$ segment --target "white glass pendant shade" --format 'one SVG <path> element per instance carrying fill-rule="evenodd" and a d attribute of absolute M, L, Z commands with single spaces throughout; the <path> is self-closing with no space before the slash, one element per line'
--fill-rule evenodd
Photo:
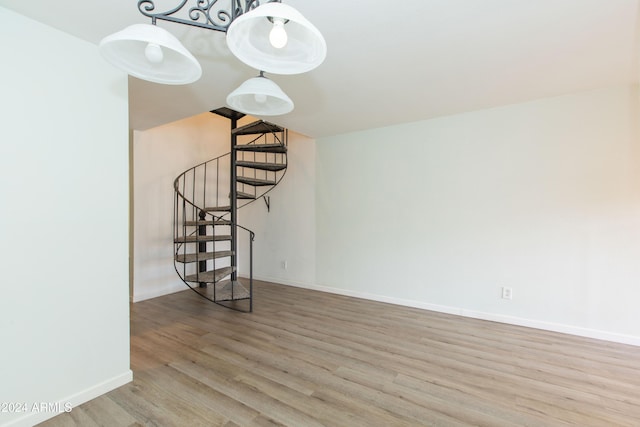
<path fill-rule="evenodd" d="M 100 52 L 105 59 L 115 66 L 135 77 L 156 83 L 177 85 L 191 83 L 199 79 L 202 74 L 202 68 L 196 59 L 180 42 L 177 38 L 167 31 L 154 25 L 144 24 L 135 24 L 104 38 L 99 45 Z"/>
<path fill-rule="evenodd" d="M 294 106 L 292 101 L 281 89 L 276 83 L 262 76 L 249 79 L 243 83 L 227 97 L 227 104 L 234 110 L 247 114 L 259 116 L 266 116 L 287 114 L 293 110 Z"/>
<path fill-rule="evenodd" d="M 251 67 L 271 73 L 288 75 L 302 73 L 312 70 L 322 63 L 326 56 L 327 49 L 325 40 L 319 30 L 295 9 L 282 3 L 271 2 L 265 3 L 242 15 L 232 22 L 227 31 L 227 43 L 232 53 L 240 60 Z M 282 37 L 280 25 L 284 21 L 283 28 L 286 34 Z M 273 45 L 281 44 L 284 37 L 284 44 L 281 48 Z M 276 37 L 272 32 L 275 26 Z M 278 40 L 272 44 L 273 39 Z"/>

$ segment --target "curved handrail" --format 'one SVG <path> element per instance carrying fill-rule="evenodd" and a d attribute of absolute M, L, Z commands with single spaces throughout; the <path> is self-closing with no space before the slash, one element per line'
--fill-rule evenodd
<path fill-rule="evenodd" d="M 224 154 L 211 159 L 196 165 L 184 171 L 175 178 L 174 183 L 174 190 L 183 197 L 185 196 L 179 191 L 179 182 L 181 178 L 182 178 L 191 171 L 195 171 L 197 168 L 219 160 L 227 156 L 230 156 L 230 152 Z"/>

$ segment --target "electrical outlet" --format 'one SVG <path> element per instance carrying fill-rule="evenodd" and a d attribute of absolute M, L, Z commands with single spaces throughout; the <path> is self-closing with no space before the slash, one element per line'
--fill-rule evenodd
<path fill-rule="evenodd" d="M 505 299 L 512 300 L 513 296 L 513 292 L 511 287 L 502 287 L 502 298 Z"/>
<path fill-rule="evenodd" d="M 285 260 L 283 261 L 281 261 L 281 269 L 286 270 L 287 270 L 288 266 L 288 262 Z"/>

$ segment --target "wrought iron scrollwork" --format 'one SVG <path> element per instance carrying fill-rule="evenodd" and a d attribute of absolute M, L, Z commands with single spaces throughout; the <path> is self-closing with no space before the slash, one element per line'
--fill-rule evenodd
<path fill-rule="evenodd" d="M 228 0 L 224 1 L 214 0 L 180 0 L 178 5 L 167 11 L 156 12 L 156 0 L 138 0 L 138 8 L 141 14 L 152 19 L 152 23 L 155 24 L 157 19 L 199 27 L 217 31 L 226 32 L 229 26 L 236 18 L 260 5 L 260 0 Z M 219 3 L 226 3 L 226 7 L 215 8 Z M 183 11 L 189 2 L 196 4 Z M 280 0 L 265 0 L 264 3 L 275 2 L 280 2 Z M 182 10 L 182 17 L 178 16 Z"/>

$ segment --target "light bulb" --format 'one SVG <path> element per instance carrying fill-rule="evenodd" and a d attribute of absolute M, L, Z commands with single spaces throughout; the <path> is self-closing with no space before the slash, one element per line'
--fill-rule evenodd
<path fill-rule="evenodd" d="M 270 42 L 272 46 L 278 49 L 283 48 L 287 44 L 288 38 L 284 25 L 285 24 L 283 19 L 273 17 L 273 26 L 270 32 L 269 37 Z"/>
<path fill-rule="evenodd" d="M 145 56 L 150 63 L 157 64 L 163 62 L 163 53 L 162 48 L 158 45 L 154 43 L 148 43 L 145 49 Z"/>
<path fill-rule="evenodd" d="M 263 104 L 266 102 L 267 98 L 268 97 L 264 94 L 254 94 L 254 98 L 256 102 L 256 103 Z"/>

